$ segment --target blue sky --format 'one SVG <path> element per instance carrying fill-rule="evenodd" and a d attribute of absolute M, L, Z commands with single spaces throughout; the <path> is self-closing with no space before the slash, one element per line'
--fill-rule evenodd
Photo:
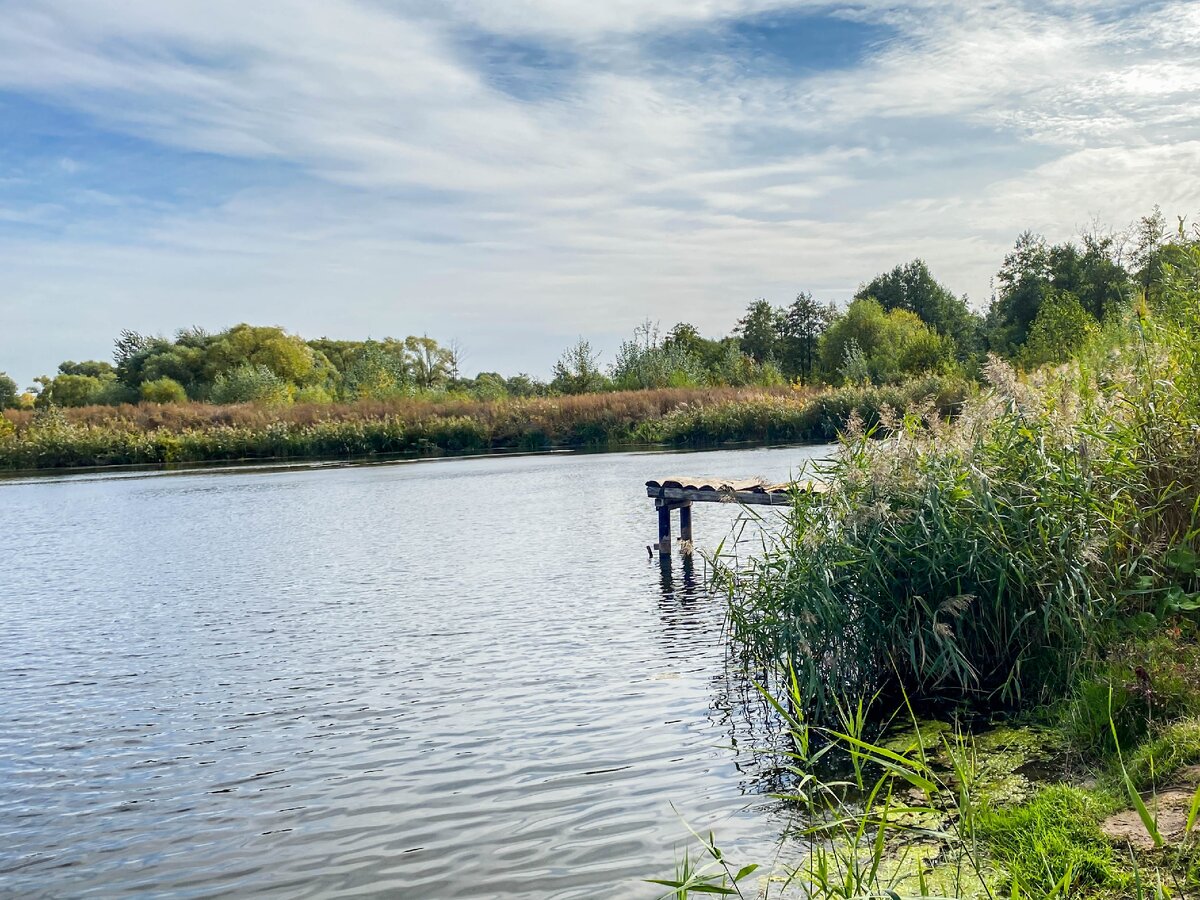
<path fill-rule="evenodd" d="M 66 358 L 106 358 L 120 328 L 167 333 L 189 325 L 280 324 L 307 336 L 360 337 L 424 333 L 465 346 L 467 369 L 546 374 L 561 349 L 582 333 L 608 352 L 641 320 L 691 321 L 708 334 L 724 333 L 755 296 L 785 303 L 800 289 L 840 302 L 878 271 L 920 255 L 951 288 L 982 305 L 1002 255 L 1025 227 L 1065 240 L 1097 220 L 1120 230 L 1157 203 L 1172 215 L 1200 213 L 1200 4 L 1079 2 L 829 3 L 774 0 L 476 0 L 283 0 L 268 5 L 194 0 L 0 0 L 0 367 L 24 383 Z"/>

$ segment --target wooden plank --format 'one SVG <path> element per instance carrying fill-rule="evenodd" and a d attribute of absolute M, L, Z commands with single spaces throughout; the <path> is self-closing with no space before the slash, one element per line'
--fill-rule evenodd
<path fill-rule="evenodd" d="M 828 486 L 820 481 L 799 481 L 794 484 L 767 485 L 761 481 L 751 482 L 757 486 L 756 490 L 734 490 L 730 488 L 719 489 L 708 485 L 701 487 L 678 487 L 677 479 L 664 479 L 664 481 L 646 481 L 646 496 L 669 502 L 679 502 L 686 499 L 696 503 L 742 503 L 754 505 L 777 506 L 790 502 L 793 490 L 821 492 L 828 490 Z M 721 484 L 746 484 L 745 481 L 726 481 Z M 695 485 L 695 480 L 688 479 L 691 485 Z"/>
<path fill-rule="evenodd" d="M 790 494 L 785 492 L 741 491 L 743 492 L 703 490 L 667 487 L 663 488 L 653 488 L 647 487 L 647 497 L 671 501 L 718 502 L 731 502 L 764 505 L 782 505 L 790 502 Z"/>

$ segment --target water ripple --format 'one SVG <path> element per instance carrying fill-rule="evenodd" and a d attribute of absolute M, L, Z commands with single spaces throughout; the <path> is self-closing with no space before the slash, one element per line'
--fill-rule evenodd
<path fill-rule="evenodd" d="M 5 893 L 27 896 L 212 896 L 491 898 L 654 897 L 659 891 L 641 880 L 666 873 L 687 836 L 682 820 L 719 830 L 727 844 L 764 857 L 779 831 L 776 810 L 743 792 L 723 699 L 722 608 L 700 590 L 703 571 L 663 573 L 644 556 L 656 523 L 641 486 L 645 479 L 681 469 L 783 478 L 812 451 L 756 450 L 679 457 L 645 454 L 530 457 L 437 464 L 197 473 L 179 477 L 29 479 L 0 485 L 0 554 L 7 566 L 0 589 L 0 873 Z M 715 504 L 696 511 L 698 537 L 710 546 L 726 535 L 735 510 Z"/>

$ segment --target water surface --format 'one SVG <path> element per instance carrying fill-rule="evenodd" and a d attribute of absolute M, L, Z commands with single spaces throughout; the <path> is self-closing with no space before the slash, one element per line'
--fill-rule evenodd
<path fill-rule="evenodd" d="M 688 836 L 682 821 L 719 832 L 722 843 L 760 859 L 770 852 L 780 827 L 778 812 L 755 789 L 753 760 L 731 749 L 744 685 L 727 678 L 720 602 L 704 594 L 702 565 L 663 572 L 644 547 L 655 538 L 655 513 L 642 484 L 649 478 L 681 473 L 785 478 L 826 447 L 669 454 L 548 455 L 329 468 L 25 479 L 0 483 L 0 893 L 30 896 L 392 896 L 422 898 L 644 898 L 662 893 L 640 879 L 666 876 Z M 737 508 L 704 503 L 695 507 L 696 543 L 710 548 L 729 533 Z"/>

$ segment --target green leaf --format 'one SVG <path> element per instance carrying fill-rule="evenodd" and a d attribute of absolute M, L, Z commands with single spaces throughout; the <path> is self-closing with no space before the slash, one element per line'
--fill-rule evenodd
<path fill-rule="evenodd" d="M 757 870 L 760 866 L 757 864 L 748 864 L 738 871 L 733 879 L 735 883 Z"/>
<path fill-rule="evenodd" d="M 1200 815 L 1200 787 L 1199 785 L 1193 798 L 1184 831 L 1185 835 L 1190 833 L 1196 823 L 1198 815 Z"/>
<path fill-rule="evenodd" d="M 1164 557 L 1165 562 L 1180 572 L 1186 574 L 1194 574 L 1200 567 L 1200 556 L 1187 545 L 1178 545 L 1166 553 Z"/>

